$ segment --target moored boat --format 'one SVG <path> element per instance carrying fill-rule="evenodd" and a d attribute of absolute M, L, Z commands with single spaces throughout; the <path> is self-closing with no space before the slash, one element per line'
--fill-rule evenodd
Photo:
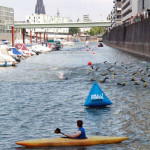
<path fill-rule="evenodd" d="M 0 48 L 0 54 L 1 62 L 1 66 L 7 66 L 5 67 L 10 66 L 15 66 L 16 62 L 14 58 L 10 56 L 7 49 L 9 48 Z M 4 60 L 5 62 L 3 65 Z"/>
<path fill-rule="evenodd" d="M 27 57 L 31 56 L 29 49 L 27 48 L 25 44 L 19 44 L 21 43 L 15 45 L 15 46 L 20 52 L 25 54 Z"/>

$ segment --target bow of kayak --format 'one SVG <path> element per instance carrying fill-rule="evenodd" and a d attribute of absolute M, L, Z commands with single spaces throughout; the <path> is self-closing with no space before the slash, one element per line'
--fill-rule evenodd
<path fill-rule="evenodd" d="M 19 141 L 15 143 L 18 145 L 20 145 L 28 147 L 41 147 L 54 146 L 52 147 L 61 146 L 88 146 L 92 145 L 107 144 L 119 143 L 121 142 L 130 139 L 127 137 L 115 137 L 99 136 L 92 136 L 85 139 L 77 139 L 63 138 L 59 138 L 43 139 L 30 140 L 24 141 Z"/>

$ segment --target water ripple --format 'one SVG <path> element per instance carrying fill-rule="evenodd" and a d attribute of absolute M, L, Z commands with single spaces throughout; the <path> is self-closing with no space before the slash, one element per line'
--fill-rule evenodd
<path fill-rule="evenodd" d="M 146 76 L 150 73 L 150 68 L 147 72 L 146 70 L 150 63 L 142 58 L 137 57 L 109 47 L 105 45 L 102 49 L 97 48 L 97 43 L 92 43 L 91 47 L 96 53 L 94 56 L 92 51 L 86 52 L 87 48 L 81 48 L 84 43 L 78 43 L 75 47 L 69 48 L 65 48 L 60 51 L 32 57 L 29 59 L 24 60 L 14 68 L 1 69 L 0 74 L 0 87 L 1 95 L 0 99 L 1 103 L 0 112 L 0 149 L 5 150 L 28 149 L 26 148 L 19 148 L 15 145 L 15 141 L 42 138 L 57 137 L 60 135 L 54 135 L 54 131 L 58 126 L 64 132 L 69 134 L 77 132 L 76 120 L 82 119 L 88 136 L 92 135 L 117 136 L 129 136 L 130 140 L 124 142 L 119 144 L 105 145 L 100 145 L 89 147 L 77 147 L 45 148 L 38 148 L 41 150 L 60 149 L 91 150 L 95 149 L 112 150 L 149 150 L 150 142 L 150 114 L 149 110 L 150 106 L 150 96 L 149 92 L 150 86 L 150 77 Z M 93 84 L 90 77 L 93 77 L 98 83 L 106 95 L 114 103 L 111 106 L 103 108 L 86 108 L 83 106 L 86 99 Z M 141 85 L 136 85 L 129 80 L 135 71 L 138 75 L 134 76 Z M 106 71 L 109 78 L 104 85 L 98 81 L 105 78 L 101 74 L 105 73 Z M 144 88 L 141 79 L 143 76 L 147 83 L 147 88 Z M 122 82 L 126 82 L 126 86 L 118 86 L 116 82 Z M 88 61 L 93 62 L 93 69 L 87 65 Z M 112 72 L 106 70 L 111 66 Z M 116 72 L 115 78 L 113 72 Z M 103 62 L 107 60 L 107 64 Z"/>

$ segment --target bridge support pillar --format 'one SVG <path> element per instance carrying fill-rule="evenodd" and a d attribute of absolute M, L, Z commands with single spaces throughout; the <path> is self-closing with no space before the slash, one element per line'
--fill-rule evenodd
<path fill-rule="evenodd" d="M 45 31 L 44 33 L 44 43 L 45 41 Z"/>
<path fill-rule="evenodd" d="M 67 34 L 67 41 L 69 41 L 69 34 Z"/>
<path fill-rule="evenodd" d="M 36 33 L 36 44 L 37 42 L 37 31 Z"/>
<path fill-rule="evenodd" d="M 41 31 L 40 33 L 40 43 L 41 41 Z"/>
<path fill-rule="evenodd" d="M 32 46 L 32 30 L 30 30 L 30 43 Z"/>
<path fill-rule="evenodd" d="M 25 28 L 23 28 L 22 30 L 23 40 L 24 45 L 25 43 Z"/>
<path fill-rule="evenodd" d="M 14 48 L 14 26 L 12 26 L 12 45 Z"/>

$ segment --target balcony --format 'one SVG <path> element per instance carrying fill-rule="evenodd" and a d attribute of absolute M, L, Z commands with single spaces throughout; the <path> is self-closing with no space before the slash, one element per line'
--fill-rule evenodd
<path fill-rule="evenodd" d="M 132 10 L 132 6 L 130 4 L 126 9 L 122 10 L 122 15 L 129 10 L 133 11 Z"/>
<path fill-rule="evenodd" d="M 130 0 L 126 0 L 125 2 L 124 0 L 124 4 L 122 0 L 122 9 L 128 2 L 129 4 Z"/>
<path fill-rule="evenodd" d="M 132 11 L 132 9 L 128 9 L 128 10 L 122 13 L 122 18 L 126 18 L 126 16 L 127 16 L 131 17 Z"/>

